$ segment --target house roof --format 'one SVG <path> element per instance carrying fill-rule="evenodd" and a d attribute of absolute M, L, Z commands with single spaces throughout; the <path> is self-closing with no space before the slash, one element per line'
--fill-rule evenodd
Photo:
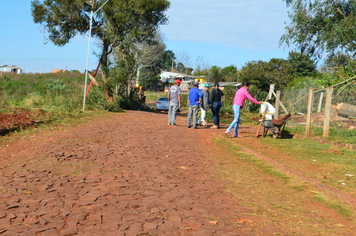
<path fill-rule="evenodd" d="M 160 75 L 161 79 L 166 79 L 170 78 L 179 77 L 181 78 L 186 76 L 185 74 L 181 73 L 169 72 L 163 71 Z"/>
<path fill-rule="evenodd" d="M 179 73 L 163 71 L 160 75 L 161 79 L 161 81 L 166 81 L 167 79 L 178 78 L 205 78 L 205 76 L 197 76 L 187 75 L 183 73 Z"/>
<path fill-rule="evenodd" d="M 12 65 L 14 66 L 6 65 L 1 65 L 0 68 L 2 68 L 6 67 L 14 69 L 18 69 L 22 70 L 20 67 L 16 66 Z"/>

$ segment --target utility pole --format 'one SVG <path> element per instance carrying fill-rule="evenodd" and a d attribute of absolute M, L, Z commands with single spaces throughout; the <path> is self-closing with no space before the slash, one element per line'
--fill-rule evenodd
<path fill-rule="evenodd" d="M 86 95 L 85 97 L 87 87 L 88 69 L 89 64 L 90 46 L 91 37 L 92 25 L 93 17 L 106 3 L 110 0 L 108 0 L 104 3 L 94 12 L 93 13 L 94 0 L 86 2 L 91 6 L 90 20 L 89 33 L 88 45 L 87 58 L 86 66 L 85 77 L 84 95 L 83 102 L 83 111 L 85 111 L 85 107 Z"/>
<path fill-rule="evenodd" d="M 212 61 L 211 59 L 209 68 L 208 73 L 208 82 L 210 82 L 210 72 Z"/>

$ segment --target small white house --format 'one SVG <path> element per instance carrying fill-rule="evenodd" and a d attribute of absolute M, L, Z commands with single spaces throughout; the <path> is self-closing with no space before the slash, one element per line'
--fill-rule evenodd
<path fill-rule="evenodd" d="M 16 66 L 3 65 L 1 66 L 0 67 L 0 72 L 4 72 L 11 73 L 21 74 L 22 70 L 22 69 Z"/>
<path fill-rule="evenodd" d="M 186 77 L 186 75 L 182 73 L 178 73 L 170 72 L 163 71 L 160 75 L 160 81 L 163 82 L 167 82 L 165 81 L 172 82 L 177 78 L 182 78 Z"/>

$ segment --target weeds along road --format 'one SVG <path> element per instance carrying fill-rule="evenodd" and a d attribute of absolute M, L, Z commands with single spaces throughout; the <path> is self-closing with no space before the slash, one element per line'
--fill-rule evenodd
<path fill-rule="evenodd" d="M 270 172 L 263 171 L 263 161 L 254 158 L 231 145 L 222 135 L 223 130 L 197 129 L 186 129 L 184 117 L 178 117 L 178 126 L 168 126 L 166 113 L 128 112 L 108 115 L 77 126 L 30 136 L 1 146 L 0 151 L 1 164 L 0 171 L 0 235 L 317 235 L 321 234 L 334 235 L 353 235 L 355 222 L 323 204 L 312 200 L 311 193 L 315 186 L 308 185 L 308 191 L 301 191 L 291 187 L 300 185 L 299 181 L 278 170 Z"/>

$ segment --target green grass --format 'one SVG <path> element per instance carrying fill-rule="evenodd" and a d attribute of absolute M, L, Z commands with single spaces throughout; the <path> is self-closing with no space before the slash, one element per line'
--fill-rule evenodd
<path fill-rule="evenodd" d="M 222 156 L 217 158 L 224 160 L 224 164 L 219 166 L 219 174 L 214 177 L 222 178 L 234 182 L 228 188 L 230 191 L 238 196 L 249 191 L 258 192 L 262 191 L 266 197 L 255 195 L 256 199 L 250 199 L 251 210 L 251 214 L 259 216 L 268 213 L 262 206 L 270 201 L 276 208 L 284 211 L 293 212 L 294 215 L 302 215 L 304 211 L 299 208 L 303 205 L 302 201 L 308 201 L 312 200 L 323 204 L 329 208 L 333 209 L 342 215 L 347 218 L 355 216 L 352 207 L 330 193 L 318 191 L 318 192 L 312 190 L 316 187 L 312 184 L 291 176 L 278 168 L 258 158 L 251 154 L 243 152 L 240 144 L 229 141 L 223 138 L 214 138 L 213 141 L 221 150 L 226 150 L 226 153 L 222 153 Z M 278 192 L 275 200 L 265 198 L 270 195 L 276 194 L 277 190 L 283 193 L 282 201 L 278 203 Z M 273 183 L 283 186 L 283 189 L 274 189 Z M 272 186 L 263 183 L 266 178 L 271 180 Z M 295 199 L 297 196 L 305 195 L 303 200 Z M 284 184 L 278 184 L 276 180 L 280 180 Z M 258 199 L 258 204 L 253 202 Z M 265 176 L 273 177 L 270 178 Z"/>
<path fill-rule="evenodd" d="M 338 124 L 337 125 L 336 123 L 331 125 L 329 132 L 329 137 L 327 138 L 323 138 L 323 139 L 339 144 L 356 144 L 356 130 L 347 130 L 347 129 L 344 125 Z M 306 130 L 305 126 L 298 125 L 290 127 L 287 127 L 286 130 L 287 131 L 294 134 L 298 134 L 305 135 Z M 323 128 L 321 127 L 312 127 L 311 130 L 311 136 L 313 136 L 321 138 L 323 137 Z"/>
<path fill-rule="evenodd" d="M 215 138 L 214 141 L 217 144 L 230 152 L 231 152 L 241 160 L 248 163 L 252 164 L 266 174 L 276 177 L 284 181 L 284 183 L 288 183 L 290 178 L 290 177 L 285 174 L 279 170 L 279 169 L 274 166 L 269 164 L 264 161 L 257 158 L 253 155 L 242 151 L 242 148 L 233 143 L 229 142 L 228 142 L 224 139 L 219 138 Z"/>
<path fill-rule="evenodd" d="M 352 151 L 344 148 L 338 148 L 329 144 L 316 141 L 308 138 L 288 139 L 274 139 L 270 137 L 260 138 L 259 142 L 273 149 L 278 153 L 284 154 L 281 156 L 276 155 L 271 157 L 317 180 L 324 183 L 348 192 L 356 193 L 356 177 L 347 176 L 346 174 L 351 174 L 356 176 L 356 151 Z M 343 181 L 346 185 L 342 185 Z"/>
<path fill-rule="evenodd" d="M 333 209 L 337 211 L 341 214 L 346 217 L 350 217 L 354 215 L 353 211 L 347 207 L 343 204 L 338 201 L 334 201 L 327 198 L 321 193 L 317 193 L 314 197 L 315 200 L 324 204 Z"/>

